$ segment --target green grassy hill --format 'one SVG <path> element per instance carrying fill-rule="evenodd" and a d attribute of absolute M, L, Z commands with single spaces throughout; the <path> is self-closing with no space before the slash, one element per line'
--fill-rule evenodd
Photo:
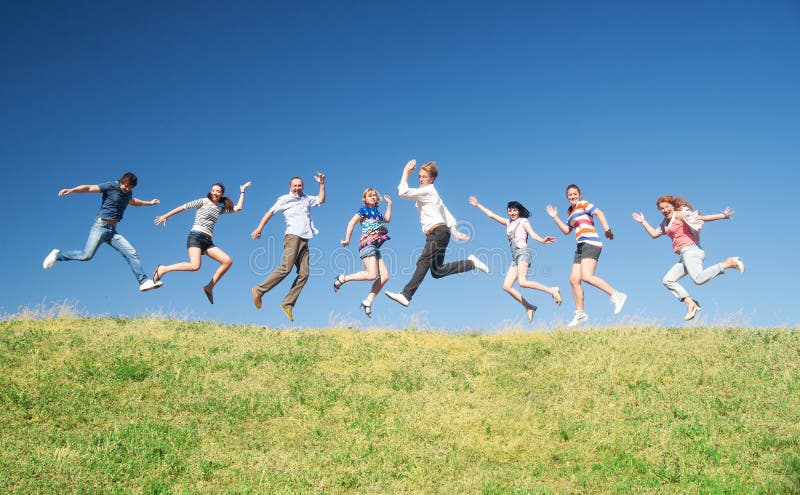
<path fill-rule="evenodd" d="M 255 327 L 154 319 L 59 318 L 0 321 L 0 493 L 184 493 L 449 493 L 518 494 L 529 493 L 800 493 L 800 331 L 788 329 L 621 328 L 545 333 L 512 332 L 489 335 L 455 335 L 414 331 L 347 330 L 271 331 Z"/>

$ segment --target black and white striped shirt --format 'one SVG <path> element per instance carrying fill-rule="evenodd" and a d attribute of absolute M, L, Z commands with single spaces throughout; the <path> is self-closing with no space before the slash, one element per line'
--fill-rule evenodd
<path fill-rule="evenodd" d="M 233 208 L 225 208 L 224 203 L 215 204 L 206 197 L 189 202 L 184 205 L 184 209 L 198 209 L 195 217 L 194 224 L 191 230 L 203 233 L 212 236 L 215 225 L 220 215 L 234 212 Z"/>

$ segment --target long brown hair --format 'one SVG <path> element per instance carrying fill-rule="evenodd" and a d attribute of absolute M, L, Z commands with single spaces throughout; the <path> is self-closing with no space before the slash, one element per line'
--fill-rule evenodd
<path fill-rule="evenodd" d="M 225 191 L 225 187 L 223 183 L 219 182 L 215 182 L 217 183 L 212 184 L 212 188 L 215 186 L 219 186 L 222 190 L 223 196 L 219 199 L 224 205 L 225 210 L 233 210 L 234 206 L 232 200 L 224 195 Z M 212 200 L 210 190 L 206 197 L 210 200 Z"/>

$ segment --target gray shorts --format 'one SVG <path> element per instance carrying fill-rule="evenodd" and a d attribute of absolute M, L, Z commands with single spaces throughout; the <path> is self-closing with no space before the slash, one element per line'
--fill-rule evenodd
<path fill-rule="evenodd" d="M 585 242 L 581 242 L 577 244 L 573 264 L 580 264 L 582 259 L 590 259 L 599 260 L 602 248 Z"/>

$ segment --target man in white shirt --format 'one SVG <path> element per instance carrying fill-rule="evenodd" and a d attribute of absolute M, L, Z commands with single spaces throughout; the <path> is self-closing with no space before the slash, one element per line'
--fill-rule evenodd
<path fill-rule="evenodd" d="M 404 306 L 408 306 L 414 294 L 429 270 L 434 278 L 439 278 L 476 269 L 489 273 L 489 268 L 474 255 L 470 255 L 468 259 L 442 264 L 451 235 L 462 241 L 469 240 L 469 236 L 458 231 L 456 227 L 456 220 L 444 204 L 434 186 L 434 182 L 439 174 L 435 162 L 428 162 L 421 166 L 418 175 L 420 188 L 409 188 L 408 177 L 415 170 L 416 160 L 411 159 L 405 166 L 398 188 L 399 197 L 414 200 L 419 213 L 422 230 L 426 237 L 426 243 L 416 265 L 416 269 L 411 279 L 400 293 L 385 292 L 386 296 Z"/>
<path fill-rule="evenodd" d="M 259 285 L 252 287 L 253 304 L 260 310 L 262 303 L 262 296 L 283 280 L 291 271 L 294 265 L 298 273 L 281 305 L 289 320 L 293 322 L 293 308 L 309 276 L 309 258 L 308 241 L 318 233 L 310 213 L 310 209 L 325 203 L 325 175 L 318 172 L 314 178 L 320 185 L 318 196 L 309 196 L 303 192 L 304 185 L 301 178 L 293 177 L 290 181 L 290 193 L 279 197 L 274 205 L 265 213 L 258 226 L 251 234 L 252 239 L 260 239 L 263 228 L 273 215 L 281 212 L 285 215 L 286 227 L 284 239 L 284 248 L 281 263 Z"/>

